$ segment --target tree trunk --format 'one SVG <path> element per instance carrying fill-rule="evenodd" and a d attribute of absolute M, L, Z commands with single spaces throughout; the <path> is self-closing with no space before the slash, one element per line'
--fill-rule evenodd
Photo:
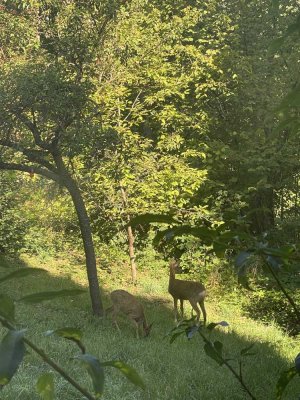
<path fill-rule="evenodd" d="M 133 284 L 136 284 L 137 278 L 137 269 L 135 261 L 134 242 L 134 236 L 132 230 L 132 228 L 129 224 L 127 227 L 127 233 L 129 249 L 129 253 L 131 268 L 132 280 Z M 127 208 L 128 203 L 127 202 L 127 198 L 125 190 L 121 185 L 120 188 L 122 196 L 123 203 L 125 208 Z M 127 213 L 127 220 L 130 221 L 130 217 Z"/>
<path fill-rule="evenodd" d="M 134 236 L 132 232 L 132 227 L 130 226 L 127 227 L 127 232 L 129 248 L 129 252 L 131 267 L 132 280 L 133 284 L 136 284 L 137 278 L 137 270 L 135 261 L 134 244 Z"/>
<path fill-rule="evenodd" d="M 272 188 L 268 188 L 264 189 L 259 189 L 252 197 L 250 201 L 250 211 L 253 210 L 251 214 L 251 231 L 255 234 L 260 234 L 269 230 L 274 227 L 274 194 Z"/>
<path fill-rule="evenodd" d="M 61 156 L 55 155 L 54 157 L 56 165 L 64 183 L 72 198 L 77 214 L 82 237 L 86 260 L 87 277 L 88 277 L 90 295 L 93 313 L 98 316 L 104 316 L 104 313 L 97 273 L 95 252 L 89 218 L 87 212 L 79 187 L 67 170 L 64 164 Z"/>

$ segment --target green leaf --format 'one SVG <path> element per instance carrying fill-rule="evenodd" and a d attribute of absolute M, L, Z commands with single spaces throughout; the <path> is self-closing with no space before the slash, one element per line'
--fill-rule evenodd
<path fill-rule="evenodd" d="M 213 249 L 217 257 L 222 258 L 224 257 L 225 253 L 228 248 L 228 244 L 218 241 L 214 241 L 213 244 Z"/>
<path fill-rule="evenodd" d="M 293 367 L 286 371 L 282 372 L 276 386 L 276 398 L 277 400 L 281 400 L 282 398 L 282 396 L 289 382 L 298 374 L 297 371 L 295 367 Z"/>
<path fill-rule="evenodd" d="M 240 284 L 246 289 L 250 291 L 254 291 L 253 290 L 249 285 L 247 277 L 247 273 L 248 265 L 249 260 L 252 255 L 252 252 L 248 251 L 243 251 L 238 254 L 238 255 L 235 260 L 235 265 L 237 268 L 238 279 L 238 283 Z"/>
<path fill-rule="evenodd" d="M 205 353 L 211 358 L 217 362 L 220 366 L 224 363 L 220 356 L 218 352 L 214 347 L 214 345 L 210 342 L 206 342 L 204 346 Z"/>
<path fill-rule="evenodd" d="M 35 274 L 35 273 L 46 272 L 44 269 L 36 268 L 24 268 L 17 270 L 0 278 L 0 283 L 11 279 L 18 279 L 24 277 Z"/>
<path fill-rule="evenodd" d="M 182 331 L 176 332 L 171 336 L 170 340 L 170 344 L 171 344 L 181 335 L 185 333 L 185 332 L 183 329 Z"/>
<path fill-rule="evenodd" d="M 143 390 L 146 387 L 142 379 L 135 369 L 130 366 L 119 360 L 115 360 L 117 361 L 109 361 L 102 363 L 102 366 L 111 366 L 120 370 L 126 377 L 130 381 L 137 386 L 141 387 Z"/>
<path fill-rule="evenodd" d="M 102 365 L 98 359 L 92 355 L 88 354 L 81 354 L 83 355 L 76 356 L 75 359 L 80 359 L 78 360 L 82 361 L 86 368 L 88 373 L 90 376 L 92 380 L 94 391 L 97 397 L 99 397 L 103 394 L 104 384 L 104 370 Z"/>
<path fill-rule="evenodd" d="M 54 334 L 67 339 L 79 341 L 81 340 L 83 335 L 82 331 L 76 328 L 68 327 L 63 327 L 65 328 L 61 328 L 54 330 L 47 331 L 46 334 L 47 336 L 50 335 Z"/>
<path fill-rule="evenodd" d="M 172 239 L 185 235 L 191 235 L 200 239 L 206 244 L 210 245 L 214 239 L 217 235 L 217 231 L 211 229 L 206 227 L 192 227 L 188 225 L 182 225 L 164 230 L 157 233 L 153 240 L 154 245 L 159 243 L 163 239 L 170 241 Z"/>
<path fill-rule="evenodd" d="M 43 301 L 50 300 L 60 297 L 65 297 L 83 294 L 84 293 L 86 293 L 86 291 L 82 289 L 70 289 L 68 290 L 52 291 L 35 293 L 21 298 L 17 301 L 22 301 L 26 303 L 38 303 Z"/>
<path fill-rule="evenodd" d="M 175 223 L 179 223 L 179 221 L 175 219 L 174 219 L 172 215 L 157 214 L 153 214 L 147 213 L 145 214 L 136 216 L 129 221 L 128 225 L 132 226 L 141 225 L 139 224 L 159 223 L 166 223 L 170 224 Z"/>
<path fill-rule="evenodd" d="M 47 336 L 54 335 L 73 341 L 77 344 L 83 353 L 85 353 L 85 348 L 82 342 L 81 341 L 83 335 L 82 331 L 76 328 L 68 327 L 63 327 L 65 328 L 61 328 L 54 330 L 50 330 L 45 333 Z"/>
<path fill-rule="evenodd" d="M 168 234 L 168 232 L 173 232 L 173 229 L 171 228 L 168 229 L 160 231 L 157 232 L 153 239 L 153 246 L 158 246 L 163 239 L 166 239 L 166 237 Z"/>
<path fill-rule="evenodd" d="M 188 327 L 189 327 L 191 322 L 195 322 L 194 321 L 196 317 L 197 316 L 193 316 L 191 319 L 185 320 L 180 321 L 178 325 L 172 328 L 164 337 L 164 338 L 169 337 L 171 336 L 170 340 L 170 344 L 174 342 L 177 337 L 183 334 L 186 330 L 187 329 L 183 330 L 183 328 Z"/>
<path fill-rule="evenodd" d="M 211 229 L 207 227 L 192 227 L 191 230 L 190 234 L 201 239 L 201 240 L 207 244 L 211 244 L 212 242 L 216 237 L 218 233 L 216 230 Z"/>
<path fill-rule="evenodd" d="M 0 295 L 0 315 L 7 320 L 13 322 L 15 318 L 15 307 L 14 303 L 12 299 L 5 295 Z"/>
<path fill-rule="evenodd" d="M 267 256 L 266 260 L 269 265 L 270 266 L 274 269 L 278 271 L 284 264 L 283 260 L 281 258 L 269 255 L 270 256 Z"/>
<path fill-rule="evenodd" d="M 53 400 L 54 398 L 54 379 L 53 374 L 49 373 L 45 373 L 40 376 L 37 381 L 36 386 L 37 391 L 42 398 L 44 400 Z"/>
<path fill-rule="evenodd" d="M 211 323 L 208 325 L 207 325 L 206 329 L 210 331 L 212 331 L 215 327 L 219 325 L 225 327 L 230 326 L 228 325 L 230 324 L 225 321 L 221 321 L 216 323 Z"/>
<path fill-rule="evenodd" d="M 249 259 L 252 255 L 252 253 L 248 251 L 241 251 L 237 256 L 235 260 L 235 266 L 238 268 L 240 268 L 246 264 L 249 260 Z"/>
<path fill-rule="evenodd" d="M 195 325 L 190 327 L 189 327 L 185 329 L 185 331 L 186 335 L 189 340 L 193 338 L 192 337 L 196 334 L 195 333 L 199 331 L 199 326 Z"/>
<path fill-rule="evenodd" d="M 267 255 L 271 255 L 279 257 L 286 258 L 290 257 L 295 251 L 295 250 L 294 246 L 282 246 L 284 247 L 276 248 L 271 248 L 267 247 L 263 248 L 260 249 L 261 252 Z"/>
<path fill-rule="evenodd" d="M 23 359 L 25 352 L 25 348 L 23 340 L 25 330 L 15 331 L 17 330 L 10 330 L 4 337 L 0 345 L 0 386 L 6 385 L 11 379 L 16 372 L 19 366 Z"/>

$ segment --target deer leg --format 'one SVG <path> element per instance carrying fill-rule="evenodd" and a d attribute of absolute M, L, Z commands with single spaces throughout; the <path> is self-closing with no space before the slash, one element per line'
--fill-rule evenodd
<path fill-rule="evenodd" d="M 196 312 L 197 316 L 197 325 L 199 324 L 200 314 L 200 310 L 197 304 L 197 301 L 193 300 L 189 300 L 192 307 Z"/>
<path fill-rule="evenodd" d="M 176 298 L 174 298 L 174 309 L 175 323 L 179 322 L 178 321 L 177 317 L 178 315 L 178 299 Z"/>
<path fill-rule="evenodd" d="M 204 325 L 206 325 L 207 314 L 206 311 L 204 303 L 204 300 L 200 300 L 202 301 L 199 301 L 199 304 L 203 314 Z"/>
<path fill-rule="evenodd" d="M 191 308 L 191 316 L 192 320 L 194 316 L 193 309 L 194 308 Z"/>
<path fill-rule="evenodd" d="M 184 315 L 183 304 L 183 299 L 180 299 L 180 305 L 181 315 L 182 321 L 184 319 Z"/>
<path fill-rule="evenodd" d="M 136 328 L 136 336 L 138 340 L 139 338 L 139 324 L 135 321 L 134 321 Z"/>
<path fill-rule="evenodd" d="M 121 332 L 121 331 L 116 319 L 113 320 L 113 321 L 118 331 Z"/>
<path fill-rule="evenodd" d="M 112 314 L 112 319 L 114 324 L 120 333 L 120 331 L 121 331 L 119 326 L 117 322 L 116 315 L 117 314 L 115 309 L 113 307 Z"/>
<path fill-rule="evenodd" d="M 105 310 L 105 316 L 108 316 L 113 310 L 113 306 L 110 307 Z"/>

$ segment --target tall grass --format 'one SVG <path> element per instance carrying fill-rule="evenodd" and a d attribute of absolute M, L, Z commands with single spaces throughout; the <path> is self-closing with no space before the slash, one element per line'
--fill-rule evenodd
<path fill-rule="evenodd" d="M 112 369 L 106 369 L 104 400 L 196 400 L 227 399 L 240 400 L 248 398 L 228 370 L 219 366 L 204 353 L 202 339 L 196 335 L 190 342 L 184 337 L 180 337 L 171 345 L 165 334 L 174 326 L 171 297 L 167 293 L 168 269 L 142 271 L 139 276 L 139 281 L 136 287 L 131 286 L 129 269 L 116 268 L 111 273 L 99 271 L 105 306 L 110 306 L 109 291 L 118 288 L 124 288 L 139 297 L 144 306 L 148 322 L 155 322 L 149 338 L 136 340 L 134 326 L 125 318 L 120 319 L 121 334 L 114 328 L 110 319 L 97 319 L 91 315 L 88 291 L 85 295 L 33 305 L 16 304 L 19 327 L 28 329 L 27 336 L 70 373 L 79 383 L 92 390 L 88 375 L 72 357 L 78 353 L 76 345 L 61 338 L 47 337 L 43 334 L 46 330 L 69 326 L 81 328 L 84 332 L 83 340 L 89 353 L 96 355 L 101 361 L 120 359 L 134 367 L 144 379 L 146 386 L 145 391 L 134 386 L 117 371 Z M 213 339 L 222 341 L 228 358 L 238 357 L 240 350 L 255 342 L 255 356 L 249 357 L 244 366 L 244 380 L 258 399 L 267 400 L 275 399 L 275 385 L 282 370 L 288 369 L 299 350 L 299 339 L 293 339 L 283 334 L 273 323 L 267 326 L 259 322 L 248 319 L 242 316 L 237 305 L 224 302 L 216 302 L 211 295 L 207 300 L 208 322 L 225 320 L 230 324 L 229 328 L 217 329 L 212 333 Z M 16 299 L 31 293 L 46 290 L 55 290 L 87 286 L 85 271 L 83 265 L 72 265 L 66 260 L 48 260 L 42 265 L 38 259 L 28 258 L 23 261 L 31 267 L 41 267 L 47 269 L 47 273 L 7 282 L 1 286 L 0 291 Z M 33 353 L 29 352 L 17 373 L 9 384 L 1 392 L 1 400 L 34 400 L 39 398 L 35 390 L 35 383 L 40 373 L 49 371 L 49 367 Z M 55 374 L 56 399 L 65 400 L 82 399 L 82 396 Z M 300 379 L 296 378 L 289 386 L 283 399 L 298 400 L 300 392 Z M 15 265 L 7 263 L 6 268 L 1 268 L 0 273 L 9 272 Z M 185 308 L 186 316 L 190 317 L 190 307 L 186 303 Z M 6 330 L 0 329 L 2 337 Z"/>

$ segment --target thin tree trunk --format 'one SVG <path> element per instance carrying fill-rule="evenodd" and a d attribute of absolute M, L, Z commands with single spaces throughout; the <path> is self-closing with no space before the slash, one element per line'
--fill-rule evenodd
<path fill-rule="evenodd" d="M 79 187 L 67 170 L 60 155 L 55 154 L 54 159 L 63 181 L 71 196 L 75 207 L 78 218 L 80 228 L 83 242 L 86 260 L 87 277 L 88 277 L 90 295 L 93 313 L 98 316 L 103 316 L 104 313 L 97 273 L 95 252 L 89 218 L 87 212 Z"/>
<path fill-rule="evenodd" d="M 132 228 L 129 224 L 127 227 L 127 233 L 129 250 L 129 254 L 131 267 L 132 281 L 135 285 L 136 284 L 137 278 L 137 269 L 135 261 L 134 242 L 134 236 L 132 230 Z M 128 202 L 127 203 L 127 198 L 125 190 L 121 185 L 120 188 L 122 196 L 123 203 L 125 208 L 127 208 Z M 127 213 L 127 220 L 130 221 L 130 217 Z"/>
<path fill-rule="evenodd" d="M 132 232 L 132 227 L 130 226 L 127 227 L 127 232 L 129 248 L 129 252 L 131 267 L 132 281 L 135 285 L 136 284 L 137 278 L 137 270 L 135 261 L 134 244 L 134 236 Z"/>
<path fill-rule="evenodd" d="M 260 189 L 254 194 L 250 200 L 250 211 L 253 210 L 251 217 L 252 221 L 251 222 L 251 228 L 252 232 L 256 234 L 260 234 L 269 230 L 274 227 L 274 194 L 272 189 L 267 188 L 265 189 Z"/>

